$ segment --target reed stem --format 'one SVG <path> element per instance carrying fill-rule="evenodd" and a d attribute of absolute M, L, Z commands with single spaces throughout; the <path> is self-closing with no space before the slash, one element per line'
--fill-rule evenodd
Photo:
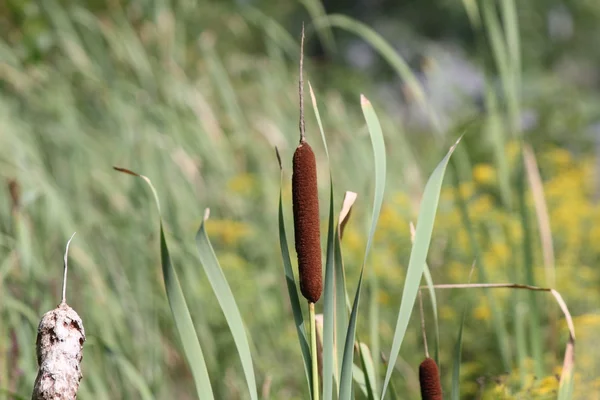
<path fill-rule="evenodd" d="M 309 301 L 309 312 L 311 344 L 312 373 L 312 400 L 319 400 L 319 382 L 318 359 L 317 341 L 316 332 L 315 305 Z"/>

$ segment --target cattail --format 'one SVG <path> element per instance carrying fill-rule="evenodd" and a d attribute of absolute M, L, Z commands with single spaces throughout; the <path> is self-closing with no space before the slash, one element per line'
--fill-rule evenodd
<path fill-rule="evenodd" d="M 311 303 L 316 303 L 320 298 L 322 291 L 322 271 L 318 193 L 316 159 L 312 149 L 305 139 L 305 128 L 303 98 L 303 61 L 304 29 L 303 25 L 302 32 L 300 63 L 299 96 L 300 100 L 300 118 L 299 122 L 300 134 L 300 143 L 294 153 L 293 160 L 292 190 L 295 238 L 295 248 L 297 252 L 301 293 Z"/>
<path fill-rule="evenodd" d="M 443 398 L 438 368 L 436 362 L 431 358 L 427 357 L 419 366 L 419 379 L 420 383 L 422 400 L 442 400 Z"/>
<path fill-rule="evenodd" d="M 322 291 L 322 268 L 320 234 L 319 207 L 318 196 L 316 161 L 314 153 L 307 141 L 301 141 L 294 154 L 293 161 L 292 189 L 295 239 L 295 244 L 298 260 L 300 287 L 303 295 L 309 302 L 316 303 L 320 298 Z"/>
<path fill-rule="evenodd" d="M 36 345 L 36 351 L 39 370 L 36 378 L 32 395 L 32 400 L 52 400 L 56 399 L 69 400 L 75 400 L 82 376 L 81 367 L 83 352 L 83 344 L 85 340 L 85 333 L 82 321 L 76 311 L 66 304 L 67 257 L 69 245 L 73 237 L 71 237 L 66 248 L 64 262 L 62 299 L 58 307 L 44 314 L 39 324 Z"/>
<path fill-rule="evenodd" d="M 81 370 L 82 350 L 85 339 L 85 334 L 81 318 L 74 310 L 65 303 L 61 303 L 57 308 L 46 313 L 40 321 L 36 343 L 36 348 L 39 370 L 35 383 L 32 400 L 43 400 L 58 399 L 73 400 L 77 398 L 77 393 L 82 375 Z"/>

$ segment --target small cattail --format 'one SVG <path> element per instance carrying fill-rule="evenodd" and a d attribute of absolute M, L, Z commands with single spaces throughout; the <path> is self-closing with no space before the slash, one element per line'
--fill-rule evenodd
<path fill-rule="evenodd" d="M 302 141 L 294 153 L 293 162 L 292 189 L 295 238 L 295 244 L 298 260 L 300 287 L 303 295 L 309 302 L 316 303 L 321 296 L 323 284 L 322 279 L 322 269 L 318 194 L 316 162 L 315 155 L 307 141 Z"/>
<path fill-rule="evenodd" d="M 442 400 L 443 398 L 438 368 L 436 362 L 431 358 L 427 357 L 419 366 L 419 377 L 422 400 Z"/>

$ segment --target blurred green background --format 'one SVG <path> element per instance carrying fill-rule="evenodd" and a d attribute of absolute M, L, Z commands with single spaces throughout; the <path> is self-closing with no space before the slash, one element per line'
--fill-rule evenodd
<path fill-rule="evenodd" d="M 388 154 L 387 196 L 367 272 L 368 278 L 358 331 L 367 344 L 379 341 L 381 352 L 388 354 L 410 251 L 410 221 L 415 222 L 424 182 L 450 145 L 465 133 L 444 185 L 428 260 L 435 283 L 465 283 L 475 259 L 473 282 L 519 282 L 554 288 L 561 292 L 573 315 L 578 336 L 575 399 L 600 393 L 600 349 L 594 334 L 600 329 L 600 91 L 600 3 L 594 1 L 506 0 L 298 1 L 2 0 L 0 8 L 0 399 L 28 398 L 36 375 L 35 340 L 39 317 L 59 302 L 63 249 L 69 235 L 78 231 L 71 248 L 67 301 L 83 318 L 86 334 L 81 399 L 194 399 L 194 387 L 172 323 L 161 277 L 155 206 L 144 184 L 111 170 L 115 164 L 149 176 L 158 190 L 172 254 L 206 356 L 217 399 L 245 399 L 247 395 L 239 361 L 224 318 L 200 266 L 193 240 L 206 206 L 212 210 L 207 230 L 243 315 L 251 341 L 258 383 L 266 399 L 302 399 L 308 395 L 282 270 L 277 233 L 278 168 L 273 147 L 278 146 L 284 161 L 284 204 L 291 215 L 291 158 L 298 139 L 298 62 L 301 22 L 307 27 L 305 76 L 314 87 L 329 143 L 337 209 L 345 190 L 357 191 L 359 197 L 342 243 L 350 293 L 354 291 L 364 250 L 373 188 L 370 142 L 360 108 L 359 94 L 369 97 L 382 121 Z M 554 398 L 568 331 L 556 305 L 550 296 L 507 291 L 438 291 L 441 372 L 446 387 L 450 381 L 453 351 L 463 306 L 469 306 L 463 337 L 461 388 L 463 398 Z M 410 398 L 418 398 L 418 364 L 424 356 L 418 313 L 414 313 L 393 381 Z M 307 132 L 319 162 L 324 240 L 326 227 L 327 163 L 312 110 L 306 100 Z M 356 32 L 357 20 L 380 34 L 390 48 L 368 40 L 372 32 Z M 525 142 L 532 168 L 523 169 L 519 142 Z M 401 56 L 414 75 L 397 66 Z M 378 340 L 371 336 L 375 323 Z"/>

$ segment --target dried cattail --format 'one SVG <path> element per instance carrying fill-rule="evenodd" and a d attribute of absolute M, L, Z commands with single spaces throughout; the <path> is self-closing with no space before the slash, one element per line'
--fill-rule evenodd
<path fill-rule="evenodd" d="M 81 370 L 82 352 L 85 334 L 81 318 L 74 310 L 65 303 L 61 303 L 57 308 L 46 313 L 42 318 L 39 325 L 36 343 L 36 348 L 39 371 L 35 382 L 32 400 L 43 400 L 58 399 L 73 400 L 77 398 L 77 393 L 82 375 Z"/>
<path fill-rule="evenodd" d="M 36 345 L 36 351 L 39 370 L 35 382 L 32 396 L 32 400 L 75 400 L 82 376 L 81 369 L 81 364 L 83 353 L 83 344 L 85 340 L 85 334 L 82 321 L 78 314 L 66 303 L 67 254 L 73 235 L 67 244 L 65 253 L 63 278 L 62 299 L 58 307 L 44 314 L 39 324 Z"/>
<path fill-rule="evenodd" d="M 309 144 L 304 141 L 297 148 L 294 154 L 293 161 L 292 189 L 295 239 L 295 244 L 298 260 L 300 287 L 303 295 L 309 302 L 316 303 L 320 298 L 322 291 L 322 268 L 320 234 L 319 207 L 318 196 L 316 162 L 315 156 Z"/>
<path fill-rule="evenodd" d="M 427 357 L 419 366 L 419 379 L 420 383 L 422 400 L 442 400 L 443 398 L 438 368 L 436 362 L 431 358 Z"/>

